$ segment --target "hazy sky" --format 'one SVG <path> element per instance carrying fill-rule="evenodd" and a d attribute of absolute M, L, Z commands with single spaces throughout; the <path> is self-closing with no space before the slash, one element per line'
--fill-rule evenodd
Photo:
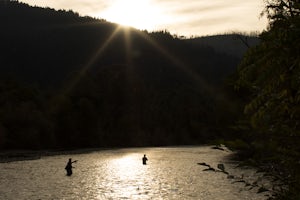
<path fill-rule="evenodd" d="M 266 27 L 268 21 L 264 18 L 260 18 L 260 14 L 264 7 L 263 0 L 19 0 L 34 6 L 48 7 L 58 9 L 73 10 L 83 16 L 87 15 L 126 25 L 130 25 L 139 29 L 146 29 L 150 31 L 155 30 L 167 30 L 174 34 L 188 36 L 198 36 L 215 34 L 236 31 L 263 31 Z"/>

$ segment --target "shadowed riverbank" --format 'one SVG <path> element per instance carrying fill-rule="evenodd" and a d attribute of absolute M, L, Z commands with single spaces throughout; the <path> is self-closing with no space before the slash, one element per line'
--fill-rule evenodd
<path fill-rule="evenodd" d="M 32 150 L 10 150 L 0 151 L 0 163 L 4 163 L 11 162 L 19 161 L 32 160 L 41 159 L 41 157 L 49 156 L 62 155 L 79 154 L 90 153 L 96 151 L 107 150 L 107 148 L 88 148 L 86 149 L 82 149 L 62 150 L 58 150 L 60 149 L 52 150 L 40 150 L 36 151 Z M 114 148 L 109 148 L 112 149 Z"/>

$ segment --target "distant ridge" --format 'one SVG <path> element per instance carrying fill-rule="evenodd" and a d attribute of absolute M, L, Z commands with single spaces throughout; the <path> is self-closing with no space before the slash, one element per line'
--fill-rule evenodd
<path fill-rule="evenodd" d="M 118 26 L 103 19 L 99 20 L 91 17 L 82 17 L 77 13 L 70 11 L 47 8 L 33 7 L 26 4 L 15 1 L 10 1 L 0 5 L 0 22 L 2 26 L 0 37 L 5 39 L 1 46 L 0 52 L 2 57 L 0 71 L 16 75 L 24 80 L 50 85 L 57 85 L 67 77 L 72 72 L 78 70 L 84 65 L 89 62 L 90 56 L 114 34 L 116 35 L 99 58 L 94 61 L 90 69 L 101 66 L 112 65 L 128 65 L 125 57 L 125 48 L 124 36 L 121 31 L 117 34 L 114 33 Z M 144 38 L 150 38 L 166 50 L 170 51 L 174 56 L 188 64 L 195 72 L 199 73 L 206 78 L 208 82 L 217 83 L 223 80 L 226 75 L 232 73 L 246 50 L 245 45 L 233 35 L 223 35 L 186 39 L 180 39 L 166 31 L 161 31 L 149 33 L 148 32 L 131 29 L 130 38 L 135 52 L 141 51 L 135 57 L 135 63 L 141 67 L 146 69 L 154 65 L 158 67 L 171 67 L 174 63 L 166 62 L 166 58 L 162 58 L 161 52 Z M 252 45 L 257 42 L 258 38 L 249 38 L 249 43 Z"/>
<path fill-rule="evenodd" d="M 241 59 L 248 48 L 259 44 L 260 40 L 257 36 L 244 35 L 236 33 L 231 33 L 233 34 L 227 34 L 210 36 L 200 37 L 188 39 L 187 40 L 193 43 L 195 43 L 212 47 L 215 51 L 231 55 L 236 56 L 240 59 Z"/>

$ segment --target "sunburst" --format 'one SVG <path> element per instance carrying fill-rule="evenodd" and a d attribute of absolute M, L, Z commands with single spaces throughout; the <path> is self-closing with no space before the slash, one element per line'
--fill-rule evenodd
<path fill-rule="evenodd" d="M 161 23 L 165 17 L 159 7 L 155 6 L 156 5 L 149 0 L 116 0 L 113 4 L 104 11 L 100 13 L 101 17 L 113 22 L 126 26 L 130 26 L 139 29 L 145 29 L 150 30 L 155 28 L 157 24 Z"/>

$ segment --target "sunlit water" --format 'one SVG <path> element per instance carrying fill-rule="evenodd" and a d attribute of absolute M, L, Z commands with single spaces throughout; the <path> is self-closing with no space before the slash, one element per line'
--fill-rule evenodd
<path fill-rule="evenodd" d="M 51 156 L 43 157 L 37 160 L 10 162 L 11 163 L 0 163 L 0 199 L 34 199 L 136 199 L 181 199 L 226 200 L 242 200 L 246 199 L 253 200 L 267 199 L 267 193 L 257 193 L 258 188 L 251 189 L 243 183 L 236 183 L 225 174 L 221 172 L 203 171 L 207 167 L 196 164 L 200 162 L 204 162 L 216 168 L 218 163 L 223 163 L 227 171 L 236 176 L 241 176 L 243 173 L 246 180 L 255 181 L 260 175 L 249 169 L 245 170 L 235 168 L 235 164 L 225 158 L 231 153 L 227 151 L 215 150 L 208 146 L 206 147 L 154 148 L 138 148 L 111 150 L 104 150 L 81 154 Z M 79 162 L 73 164 L 74 167 L 72 176 L 67 176 L 64 168 L 69 157 Z M 142 165 L 142 157 L 145 153 L 149 159 L 147 165 Z"/>

